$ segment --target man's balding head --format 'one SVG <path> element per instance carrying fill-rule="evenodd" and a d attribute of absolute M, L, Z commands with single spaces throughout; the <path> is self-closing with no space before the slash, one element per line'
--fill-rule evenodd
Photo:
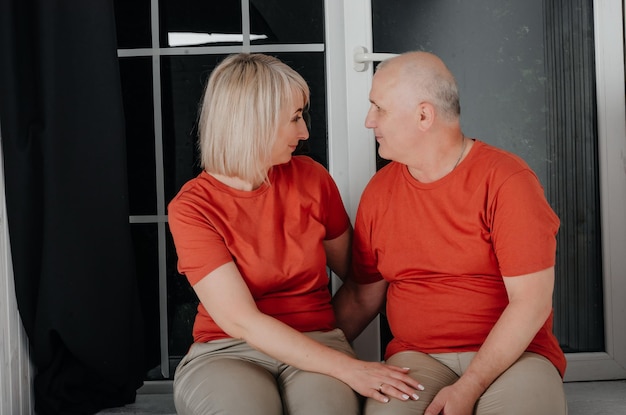
<path fill-rule="evenodd" d="M 443 118 L 451 121 L 458 120 L 460 113 L 460 107 L 458 90 L 455 78 L 442 60 L 432 53 L 417 51 L 415 52 L 408 52 L 382 62 L 377 66 L 377 72 L 390 71 L 396 79 L 396 85 L 406 90 L 419 101 L 427 101 L 433 104 Z"/>

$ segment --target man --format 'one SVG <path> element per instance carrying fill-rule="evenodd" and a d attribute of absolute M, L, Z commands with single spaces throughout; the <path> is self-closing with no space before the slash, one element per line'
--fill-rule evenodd
<path fill-rule="evenodd" d="M 381 63 L 374 76 L 370 96 L 371 105 L 365 124 L 374 131 L 381 157 L 393 161 L 374 176 L 363 193 L 356 219 L 353 246 L 353 276 L 344 283 L 334 299 L 339 326 L 352 341 L 384 307 L 393 336 L 384 356 L 388 364 L 411 368 L 410 374 L 425 387 L 417 401 L 404 402 L 392 399 L 388 404 L 367 400 L 365 414 L 483 415 L 488 414 L 566 414 L 566 403 L 562 382 L 566 361 L 552 330 L 552 300 L 556 243 L 559 220 L 548 204 L 536 175 L 521 158 L 464 135 L 459 124 L 460 110 L 456 81 L 441 59 L 426 52 L 410 52 Z M 389 386 L 382 383 L 378 389 L 382 395 Z"/>

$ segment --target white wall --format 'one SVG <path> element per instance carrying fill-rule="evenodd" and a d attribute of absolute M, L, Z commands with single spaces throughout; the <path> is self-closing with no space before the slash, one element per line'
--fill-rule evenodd
<path fill-rule="evenodd" d="M 27 338 L 21 323 L 17 309 L 7 226 L 3 162 L 2 153 L 0 147 L 0 415 L 27 415 L 33 413 L 32 384 L 32 367 L 30 363 Z"/>

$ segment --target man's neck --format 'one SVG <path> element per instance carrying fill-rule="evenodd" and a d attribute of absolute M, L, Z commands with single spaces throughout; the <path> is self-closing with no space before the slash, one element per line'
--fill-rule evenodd
<path fill-rule="evenodd" d="M 466 138 L 460 130 L 456 135 L 435 143 L 437 147 L 433 148 L 430 154 L 421 154 L 418 156 L 421 160 L 414 163 L 408 166 L 408 170 L 412 177 L 423 183 L 431 183 L 441 179 L 451 173 L 460 164 L 467 154 L 471 145 L 471 139 Z"/>

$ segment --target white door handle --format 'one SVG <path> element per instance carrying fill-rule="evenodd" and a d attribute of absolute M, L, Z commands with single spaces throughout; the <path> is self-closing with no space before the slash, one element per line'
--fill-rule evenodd
<path fill-rule="evenodd" d="M 353 51 L 353 58 L 354 62 L 353 66 L 356 72 L 362 72 L 368 70 L 370 62 L 382 61 L 399 55 L 391 53 L 368 53 L 367 48 L 360 46 L 356 46 Z"/>

